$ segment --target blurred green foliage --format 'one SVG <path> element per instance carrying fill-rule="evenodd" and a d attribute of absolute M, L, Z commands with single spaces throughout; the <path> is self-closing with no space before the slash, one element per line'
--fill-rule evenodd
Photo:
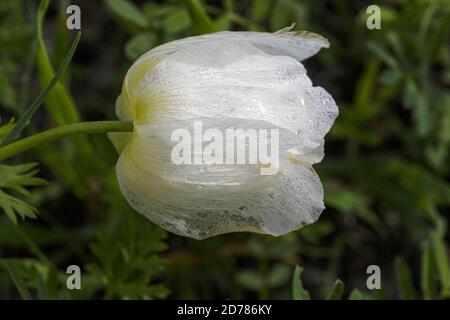
<path fill-rule="evenodd" d="M 129 208 L 120 194 L 114 174 L 115 152 L 104 136 L 69 139 L 16 157 L 12 163 L 0 167 L 0 197 L 13 189 L 26 196 L 27 204 L 18 203 L 15 209 L 20 216 L 34 216 L 34 206 L 39 208 L 40 218 L 13 224 L 5 214 L 0 214 L 0 298 L 78 299 L 83 298 L 233 298 L 356 299 L 415 298 L 434 299 L 450 297 L 449 245 L 447 228 L 450 205 L 450 40 L 450 2 L 446 0 L 402 0 L 381 2 L 381 30 L 368 30 L 366 6 L 360 1 L 297 1 L 293 0 L 203 1 L 199 0 L 145 1 L 116 0 L 94 1 L 72 1 L 81 7 L 83 36 L 71 67 L 45 102 L 45 110 L 40 110 L 27 129 L 29 133 L 63 123 L 114 118 L 114 100 L 119 93 L 122 80 L 132 60 L 157 45 L 186 36 L 224 30 L 274 31 L 295 23 L 298 30 L 304 29 L 321 34 L 330 40 L 331 48 L 304 62 L 314 83 L 323 87 L 333 95 L 340 108 L 340 115 L 327 138 L 326 157 L 317 168 L 325 188 L 326 209 L 317 223 L 279 238 L 248 234 L 228 234 L 200 242 L 169 235 Z M 45 20 L 45 2 L 29 1 L 1 1 L 0 6 L 0 110 L 4 125 L 0 129 L 0 139 L 12 128 L 5 119 L 22 116 L 24 109 L 46 86 L 63 60 L 72 37 L 65 28 L 67 0 L 51 3 Z M 83 290 L 66 290 L 66 269 L 69 264 L 81 265 Z M 368 290 L 366 268 L 373 264 L 379 265 L 382 272 L 382 290 Z M 43 184 L 43 179 L 35 177 L 35 165 L 21 165 L 38 160 L 41 165 L 41 176 L 51 183 L 28 191 L 24 188 Z"/>

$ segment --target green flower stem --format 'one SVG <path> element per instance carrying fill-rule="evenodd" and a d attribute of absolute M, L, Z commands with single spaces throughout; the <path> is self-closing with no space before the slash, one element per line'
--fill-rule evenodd
<path fill-rule="evenodd" d="M 81 134 L 92 134 L 112 132 L 129 132 L 133 131 L 133 121 L 94 121 L 92 122 L 82 122 L 71 124 L 61 126 L 44 131 L 5 146 L 0 148 L 0 161 L 5 160 L 15 155 L 33 148 L 45 143 L 71 136 Z"/>

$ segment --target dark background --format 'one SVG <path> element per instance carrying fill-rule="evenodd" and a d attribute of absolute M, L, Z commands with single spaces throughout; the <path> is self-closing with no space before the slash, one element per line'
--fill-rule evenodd
<path fill-rule="evenodd" d="M 450 64 L 449 35 L 450 5 L 448 1 L 383 1 L 381 5 L 381 30 L 368 30 L 366 7 L 377 2 L 355 1 L 297 1 L 293 0 L 215 1 L 81 1 L 72 1 L 81 7 L 82 38 L 70 67 L 56 93 L 49 97 L 28 128 L 28 134 L 76 120 L 98 120 L 115 119 L 114 104 L 126 72 L 135 58 L 158 44 L 192 35 L 222 30 L 275 31 L 296 22 L 296 30 L 308 30 L 329 38 L 331 47 L 304 62 L 312 81 L 332 94 L 340 109 L 340 115 L 326 139 L 325 159 L 316 168 L 324 185 L 326 209 L 317 223 L 279 238 L 246 233 L 221 235 L 201 242 L 166 233 L 129 208 L 118 189 L 113 168 L 118 155 L 104 135 L 62 141 L 19 155 L 7 164 L 39 162 L 39 176 L 49 181 L 49 185 L 30 189 L 31 193 L 19 197 L 40 209 L 38 219 L 19 219 L 17 227 L 0 211 L 0 299 L 39 298 L 43 299 L 214 298 L 291 298 L 293 273 L 296 265 L 303 267 L 302 283 L 314 299 L 327 298 L 334 283 L 336 297 L 340 297 L 341 279 L 344 286 L 342 298 L 433 299 L 449 297 L 450 283 L 447 230 L 450 198 L 449 171 L 450 121 Z M 39 57 L 35 24 L 38 1 L 2 1 L 0 7 L 0 113 L 3 124 L 20 115 L 48 82 L 44 74 L 49 70 Z M 56 70 L 74 36 L 65 27 L 67 1 L 52 1 L 43 24 L 43 32 L 51 63 Z M 66 287 L 66 267 L 75 263 L 82 268 L 82 290 L 69 291 Z M 366 268 L 373 263 L 381 268 L 382 290 L 368 290 Z M 61 106 L 75 109 L 77 117 L 62 120 L 54 110 Z"/>

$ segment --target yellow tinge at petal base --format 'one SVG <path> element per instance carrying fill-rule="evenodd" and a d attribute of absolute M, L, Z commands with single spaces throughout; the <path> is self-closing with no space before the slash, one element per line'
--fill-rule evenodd
<path fill-rule="evenodd" d="M 311 165 L 322 160 L 324 147 L 324 138 L 338 114 L 337 106 L 331 96 L 322 88 L 313 86 L 301 61 L 329 45 L 327 40 L 311 33 L 283 30 L 277 33 L 223 32 L 174 41 L 151 50 L 136 61 L 126 75 L 122 93 L 117 100 L 116 112 L 119 119 L 135 121 L 134 133 L 109 134 L 120 155 L 116 169 L 120 187 L 125 197 L 132 207 L 158 225 L 176 234 L 201 239 L 228 232 L 249 231 L 279 236 L 316 221 L 323 209 L 323 189 L 318 177 Z M 278 129 L 280 141 L 270 140 L 270 146 L 278 146 L 279 164 L 273 175 L 261 175 L 261 169 L 267 165 L 260 162 L 249 164 L 219 163 L 174 163 L 172 152 L 179 141 L 174 141 L 172 135 L 177 129 L 194 134 L 195 123 L 201 123 L 204 128 L 224 132 L 229 128 L 264 130 Z"/>
<path fill-rule="evenodd" d="M 115 111 L 118 118 L 122 120 L 136 120 L 136 116 L 138 103 L 138 92 L 132 89 L 137 89 L 140 81 L 164 56 L 163 55 L 146 59 L 142 59 L 139 64 L 134 64 L 127 73 L 127 75 L 122 88 L 122 94 L 117 98 L 116 102 Z M 131 134 L 129 133 L 108 133 L 108 136 L 112 142 L 118 153 L 120 153 L 129 141 Z"/>

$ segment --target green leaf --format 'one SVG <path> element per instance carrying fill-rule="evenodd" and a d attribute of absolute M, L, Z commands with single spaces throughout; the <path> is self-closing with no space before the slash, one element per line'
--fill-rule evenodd
<path fill-rule="evenodd" d="M 186 3 L 193 26 L 194 32 L 197 34 L 203 34 L 215 32 L 217 31 L 214 23 L 207 13 L 199 0 L 186 0 Z"/>
<path fill-rule="evenodd" d="M 425 11 L 420 22 L 420 26 L 418 34 L 416 38 L 416 46 L 420 53 L 423 58 L 427 57 L 430 46 L 430 41 L 431 35 L 428 34 L 431 23 L 434 14 L 437 8 L 438 7 L 434 5 L 430 5 Z"/>
<path fill-rule="evenodd" d="M 355 92 L 354 99 L 354 103 L 358 109 L 368 108 L 367 107 L 371 103 L 374 90 L 375 86 L 375 82 L 379 71 L 379 61 L 375 58 L 370 58 L 366 64 L 364 72 L 358 80 L 357 85 Z"/>
<path fill-rule="evenodd" d="M 310 300 L 310 295 L 308 291 L 304 289 L 301 279 L 301 275 L 304 269 L 299 266 L 296 266 L 295 269 L 292 281 L 292 296 L 294 300 Z"/>
<path fill-rule="evenodd" d="M 287 281 L 290 277 L 291 273 L 290 268 L 285 264 L 280 264 L 282 263 L 274 265 L 269 274 L 268 281 L 269 288 L 270 287 L 271 288 L 279 286 Z"/>
<path fill-rule="evenodd" d="M 94 157 L 94 152 L 90 143 L 86 136 L 77 136 L 69 141 L 62 142 L 58 147 L 50 146 L 44 146 L 38 149 L 40 155 L 56 176 L 64 179 L 74 190 L 76 195 L 80 197 L 86 196 L 88 188 L 87 181 L 93 173 L 98 171 L 97 162 L 87 162 L 82 159 L 90 159 Z M 45 99 L 44 104 L 52 119 L 59 125 L 74 123 L 80 122 L 81 118 L 72 96 L 61 80 L 58 80 Z M 44 0 L 40 3 L 36 19 L 36 25 L 38 42 L 37 55 L 37 67 L 41 85 L 45 87 L 56 79 L 60 78 L 68 66 L 70 59 L 64 59 L 56 75 L 55 73 L 47 51 L 42 32 L 43 21 L 48 7 L 48 1 Z M 80 38 L 80 34 L 78 33 L 70 51 L 75 50 L 76 45 Z M 67 166 L 61 166 L 61 162 L 67 163 Z M 66 170 L 69 166 L 71 170 Z"/>
<path fill-rule="evenodd" d="M 87 299 L 91 297 L 92 291 L 98 288 L 94 287 L 98 281 L 87 274 L 83 274 L 83 290 L 67 290 L 66 284 L 67 276 L 65 270 L 58 270 L 55 265 L 48 261 L 42 261 L 30 258 L 9 258 L 0 260 L 0 267 L 6 262 L 9 266 L 12 272 L 11 276 L 19 282 L 14 281 L 23 299 L 30 299 L 31 295 L 26 293 L 29 288 L 36 292 L 36 297 L 33 298 L 49 300 L 62 299 Z"/>
<path fill-rule="evenodd" d="M 292 11 L 288 4 L 288 0 L 281 0 L 276 2 L 274 7 L 273 9 L 273 13 L 271 16 L 270 22 L 270 26 L 272 31 L 278 30 L 288 25 L 292 24 L 293 21 L 291 20 L 292 16 Z"/>
<path fill-rule="evenodd" d="M 10 166 L 6 165 L 0 165 L 0 207 L 6 214 L 13 224 L 17 225 L 17 214 L 23 219 L 27 218 L 36 218 L 37 210 L 32 206 L 14 196 L 9 194 L 4 190 L 12 191 L 25 196 L 29 196 L 29 191 L 24 187 L 37 186 L 41 186 L 47 184 L 45 180 L 40 178 L 34 177 L 38 171 L 36 168 L 37 163 L 29 163 L 31 164 L 26 164 Z"/>
<path fill-rule="evenodd" d="M 169 34 L 175 34 L 181 32 L 186 29 L 190 26 L 190 18 L 189 14 L 185 8 L 180 9 L 174 8 L 169 12 L 162 22 L 162 25 L 165 31 Z"/>
<path fill-rule="evenodd" d="M 257 22 L 259 22 L 265 19 L 269 13 L 269 12 L 271 5 L 271 1 L 269 0 L 259 0 L 257 1 L 253 1 L 252 4 L 251 11 L 252 19 Z"/>
<path fill-rule="evenodd" d="M 236 278 L 236 282 L 242 287 L 246 289 L 254 291 L 258 291 L 262 287 L 262 283 L 261 278 L 259 274 L 253 270 L 249 269 L 250 270 L 243 270 L 237 273 Z"/>
<path fill-rule="evenodd" d="M 100 289 L 106 290 L 106 298 L 136 299 L 149 298 L 161 298 L 169 292 L 156 282 L 156 276 L 165 268 L 165 262 L 156 254 L 167 249 L 167 245 L 163 241 L 167 234 L 166 231 L 150 223 L 142 216 L 136 214 L 126 203 L 122 197 L 117 197 L 120 191 L 114 172 L 111 171 L 105 191 L 105 202 L 110 204 L 109 215 L 109 221 L 98 232 L 98 239 L 90 246 L 95 259 L 85 267 L 89 275 L 99 281 Z"/>
<path fill-rule="evenodd" d="M 448 40 L 450 29 L 450 14 L 448 14 L 442 18 L 439 26 L 439 30 L 431 35 L 430 45 L 425 46 L 429 49 L 429 58 L 430 62 L 434 62 L 439 56 L 445 46 L 445 44 Z"/>
<path fill-rule="evenodd" d="M 8 134 L 12 129 L 14 126 L 14 120 L 12 117 L 9 122 L 1 126 L 0 127 L 0 145 L 3 140 Z"/>
<path fill-rule="evenodd" d="M 380 75 L 379 80 L 382 84 L 387 86 L 392 85 L 396 85 L 400 82 L 402 75 L 401 73 L 396 70 L 392 69 L 386 69 L 388 70 L 384 70 Z"/>
<path fill-rule="evenodd" d="M 362 292 L 357 289 L 354 289 L 349 296 L 349 300 L 363 300 L 365 299 L 363 294 L 362 293 Z"/>
<path fill-rule="evenodd" d="M 17 225 L 17 219 L 16 215 L 19 215 L 22 219 L 29 218 L 36 218 L 37 212 L 36 208 L 19 199 L 8 194 L 0 190 L 0 208 L 5 212 L 8 217 L 13 223 L 15 225 Z"/>
<path fill-rule="evenodd" d="M 430 118 L 429 107 L 429 103 L 423 91 L 420 90 L 418 86 L 413 79 L 408 79 L 404 87 L 403 94 L 403 102 L 405 106 L 409 108 L 414 107 L 413 112 L 416 130 L 419 136 L 424 137 L 430 132 L 432 124 L 432 119 Z"/>
<path fill-rule="evenodd" d="M 224 31 L 229 30 L 231 25 L 233 21 L 236 21 L 236 23 L 240 23 L 235 20 L 239 20 L 239 18 L 236 19 L 237 16 L 235 15 L 231 12 L 228 12 L 224 14 L 215 21 L 216 31 Z"/>
<path fill-rule="evenodd" d="M 164 3 L 166 4 L 162 4 L 151 2 L 145 2 L 142 6 L 143 11 L 145 15 L 150 21 L 154 21 L 163 19 L 164 17 L 168 15 L 174 10 L 176 10 L 176 6 L 170 4 Z"/>
<path fill-rule="evenodd" d="M 19 275 L 15 270 L 15 268 L 7 261 L 2 261 L 2 263 L 5 267 L 8 272 L 22 299 L 27 300 L 32 300 L 31 295 L 28 289 L 22 279 Z"/>
<path fill-rule="evenodd" d="M 342 297 L 344 289 L 344 283 L 339 279 L 337 279 L 333 285 L 333 286 L 327 295 L 327 300 L 340 300 Z"/>
<path fill-rule="evenodd" d="M 393 55 L 388 52 L 383 46 L 378 43 L 374 41 L 370 41 L 368 44 L 368 48 L 381 60 L 395 70 L 400 70 L 400 66 L 399 66 L 398 62 Z"/>
<path fill-rule="evenodd" d="M 357 216 L 372 226 L 374 230 L 381 234 L 384 232 L 383 225 L 381 221 L 375 213 L 370 208 L 370 204 L 363 193 L 361 194 L 354 191 L 350 191 L 335 183 L 324 183 L 325 191 L 325 203 L 329 206 L 333 207 L 344 213 L 351 213 L 355 212 Z"/>
<path fill-rule="evenodd" d="M 148 28 L 149 23 L 146 17 L 134 3 L 130 1 L 126 0 L 105 0 L 105 4 L 110 11 L 119 18 L 123 20 L 127 23 L 131 24 L 143 29 Z"/>
<path fill-rule="evenodd" d="M 45 104 L 46 107 L 52 117 L 59 125 L 78 122 L 80 121 L 80 116 L 72 97 L 66 89 L 61 81 L 57 81 L 63 76 L 65 70 L 67 69 L 71 59 L 70 53 L 73 55 L 81 35 L 80 33 L 77 34 L 71 48 L 63 61 L 56 74 L 55 73 L 46 48 L 42 32 L 42 26 L 48 5 L 48 0 L 43 0 L 40 4 L 37 15 L 36 22 L 37 37 L 38 41 L 37 56 L 37 64 L 41 85 L 45 87 L 54 82 L 54 88 L 46 93 Z"/>
<path fill-rule="evenodd" d="M 125 48 L 125 53 L 128 59 L 134 60 L 147 51 L 153 47 L 156 42 L 156 38 L 154 34 L 145 32 L 146 33 L 140 33 L 134 36 L 126 43 Z"/>
<path fill-rule="evenodd" d="M 45 180 L 40 178 L 34 177 L 38 171 L 36 168 L 38 163 L 29 163 L 27 164 L 23 164 L 10 166 L 6 165 L 0 165 L 0 188 L 8 188 L 13 190 L 24 195 L 29 195 L 28 191 L 23 187 L 36 186 L 42 186 L 48 184 Z"/>
<path fill-rule="evenodd" d="M 409 67 L 409 64 L 407 56 L 404 50 L 400 39 L 397 33 L 393 32 L 388 32 L 386 37 L 395 54 L 397 58 L 402 64 L 405 68 Z"/>
<path fill-rule="evenodd" d="M 431 236 L 432 245 L 437 267 L 441 284 L 441 293 L 444 297 L 448 297 L 450 294 L 450 272 L 446 246 L 443 239 L 439 235 L 435 230 Z"/>
<path fill-rule="evenodd" d="M 428 241 L 424 246 L 422 250 L 421 267 L 421 285 L 423 297 L 425 299 L 434 299 L 436 293 L 436 289 L 435 274 L 436 270 L 435 263 L 432 250 Z"/>
<path fill-rule="evenodd" d="M 77 46 L 80 39 L 81 34 L 82 33 L 78 32 L 71 46 L 65 56 L 62 63 L 53 78 L 50 82 L 45 89 L 33 102 L 23 115 L 19 118 L 17 122 L 13 128 L 2 142 L 1 145 L 5 145 L 12 142 L 17 139 L 20 134 L 28 123 L 49 94 L 53 88 L 58 82 L 62 76 L 69 65 Z"/>
<path fill-rule="evenodd" d="M 132 283 L 134 284 L 126 284 L 120 287 L 121 296 L 125 299 L 131 299 L 134 297 L 141 297 L 145 300 L 158 298 L 159 299 L 165 298 L 170 292 L 167 288 L 162 285 L 154 285 L 138 284 Z"/>
<path fill-rule="evenodd" d="M 394 266 L 397 282 L 400 298 L 404 300 L 413 300 L 416 296 L 413 284 L 410 270 L 405 260 L 400 256 L 395 258 Z"/>
<path fill-rule="evenodd" d="M 404 106 L 408 108 L 410 108 L 414 105 L 416 100 L 419 98 L 419 94 L 418 89 L 413 79 L 408 79 L 405 83 L 403 90 L 402 101 Z"/>

